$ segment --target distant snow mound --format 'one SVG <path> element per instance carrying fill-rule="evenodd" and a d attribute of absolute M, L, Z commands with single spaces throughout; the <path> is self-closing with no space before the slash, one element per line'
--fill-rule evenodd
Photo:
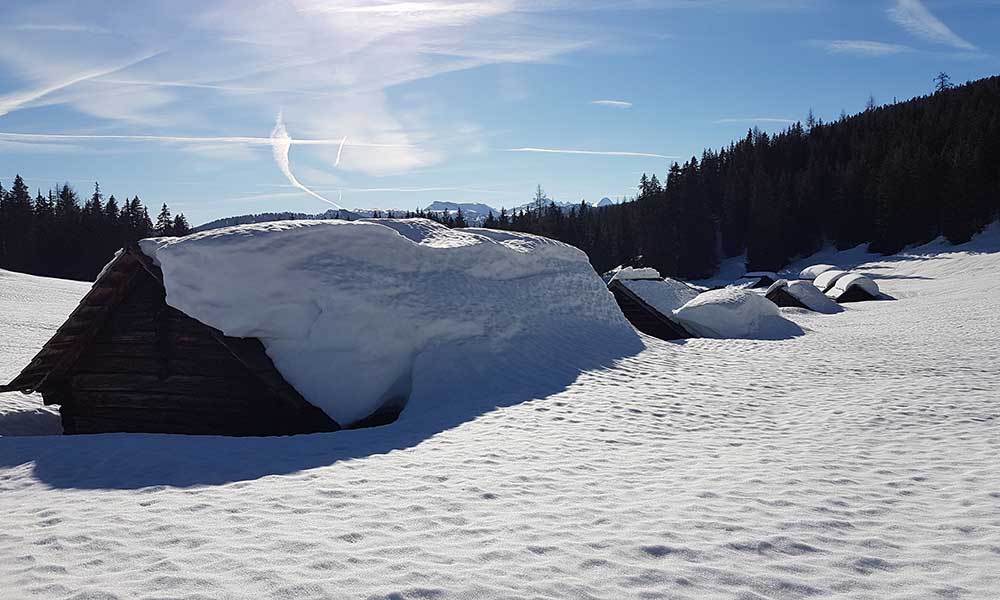
<path fill-rule="evenodd" d="M 833 265 L 827 264 L 818 264 L 807 267 L 800 272 L 799 279 L 811 281 L 816 279 L 820 274 L 837 268 Z"/>
<path fill-rule="evenodd" d="M 232 336 L 260 338 L 279 371 L 303 396 L 345 427 L 370 415 L 387 402 L 408 398 L 416 385 L 434 389 L 436 405 L 444 407 L 490 388 L 507 389 L 515 376 L 498 364 L 580 365 L 583 356 L 620 356 L 642 346 L 583 252 L 571 246 L 533 235 L 478 229 L 452 230 L 425 219 L 358 221 L 289 221 L 246 225 L 204 232 L 185 237 L 142 240 L 140 247 L 162 267 L 168 304 Z"/>
<path fill-rule="evenodd" d="M 803 334 L 802 329 L 795 323 L 783 317 L 775 304 L 758 294 L 737 287 L 728 287 L 702 293 L 675 311 L 674 316 L 688 331 L 700 337 L 750 339 L 783 339 Z"/>
<path fill-rule="evenodd" d="M 647 267 L 640 268 L 628 267 L 619 267 L 614 273 L 612 280 L 661 280 L 661 275 L 655 268 Z"/>
<path fill-rule="evenodd" d="M 822 314 L 832 314 L 843 312 L 843 308 L 837 303 L 828 297 L 809 281 L 795 281 L 789 282 L 783 279 L 774 283 L 767 291 L 766 296 L 770 295 L 773 290 L 782 288 L 809 309 Z"/>
<path fill-rule="evenodd" d="M 819 274 L 814 280 L 814 284 L 821 292 L 825 292 L 832 288 L 838 280 L 848 274 L 846 271 L 835 269 L 830 269 Z"/>
<path fill-rule="evenodd" d="M 668 316 L 675 310 L 681 307 L 698 296 L 699 291 L 677 280 L 668 278 L 661 280 L 641 279 L 623 280 L 622 284 L 645 302 L 661 313 Z"/>
<path fill-rule="evenodd" d="M 836 283 L 827 291 L 827 295 L 833 297 L 838 297 L 845 293 L 852 287 L 858 287 L 875 298 L 881 294 L 878 286 L 872 279 L 860 274 L 854 273 L 852 274 L 847 274 L 837 279 Z"/>

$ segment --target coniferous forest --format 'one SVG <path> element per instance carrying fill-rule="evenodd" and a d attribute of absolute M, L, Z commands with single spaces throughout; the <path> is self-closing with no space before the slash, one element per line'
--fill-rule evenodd
<path fill-rule="evenodd" d="M 76 191 L 67 184 L 43 194 L 38 190 L 33 198 L 21 176 L 15 176 L 9 191 L 0 186 L 0 268 L 40 275 L 82 280 L 93 280 L 118 249 L 134 241 L 155 235 L 186 235 L 191 230 L 183 214 L 172 216 L 167 205 L 163 205 L 154 222 L 137 195 L 120 203 L 113 195 L 106 199 L 97 183 L 92 195 L 81 203 Z"/>
<path fill-rule="evenodd" d="M 484 227 L 538 233 L 584 249 L 598 273 L 619 265 L 650 266 L 665 274 L 689 279 L 711 275 L 721 259 L 746 254 L 748 268 L 773 270 L 831 243 L 842 249 L 869 242 L 870 250 L 889 254 L 942 235 L 956 244 L 966 241 L 1000 214 L 1000 76 L 953 87 L 941 73 L 934 94 L 879 107 L 871 98 L 865 111 L 827 124 L 811 117 L 775 135 L 755 130 L 723 149 L 706 151 L 682 164 L 675 163 L 663 174 L 642 175 L 636 196 L 618 205 L 595 207 L 583 203 L 568 210 L 551 202 L 539 186 L 530 208 L 488 216 Z M 8 191 L 0 187 L 0 268 L 65 278 L 92 279 L 119 247 L 150 235 L 185 235 L 191 230 L 182 213 L 174 217 L 164 204 L 154 223 L 137 196 L 119 205 L 113 195 L 105 200 L 98 185 L 83 205 L 70 185 L 32 198 L 24 181 L 17 176 Z M 455 227 L 468 226 L 464 216 L 420 211 L 387 216 L 425 216 Z"/>
<path fill-rule="evenodd" d="M 584 204 L 567 212 L 548 202 L 539 188 L 533 209 L 489 219 L 485 226 L 537 233 L 564 241 L 585 250 L 599 273 L 620 264 L 652 266 L 667 274 L 690 278 L 711 275 L 720 259 L 746 254 L 749 269 L 778 269 L 795 257 L 811 254 L 829 242 L 842 249 L 870 241 L 870 250 L 889 254 L 942 235 L 954 243 L 962 243 L 997 217 L 1000 210 L 1000 76 L 952 88 L 942 73 L 934 94 L 881 107 L 871 99 L 865 112 L 829 123 L 810 119 L 773 136 L 756 130 L 721 150 L 705 150 L 701 157 L 672 165 L 662 179 L 654 174 L 640 179 L 637 197 L 622 204 L 597 208 Z"/>

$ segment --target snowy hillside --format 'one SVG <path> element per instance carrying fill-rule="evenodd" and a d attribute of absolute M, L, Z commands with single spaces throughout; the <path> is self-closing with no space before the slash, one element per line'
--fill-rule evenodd
<path fill-rule="evenodd" d="M 126 434 L 85 437 L 0 437 L 0 596 L 15 598 L 781 598 L 994 598 L 1000 586 L 1000 471 L 997 467 L 1000 375 L 1000 229 L 957 248 L 937 243 L 894 257 L 828 252 L 792 266 L 797 271 L 820 261 L 869 275 L 896 301 L 851 304 L 834 316 L 782 308 L 806 334 L 773 341 L 696 339 L 672 344 L 643 337 L 644 350 L 579 371 L 560 354 L 545 362 L 505 358 L 502 387 L 471 388 L 438 410 L 408 411 L 394 424 L 380 428 L 285 438 L 247 439 Z M 85 290 L 83 285 L 5 274 L 0 283 L 3 370 L 11 375 Z M 574 344 L 563 350 L 597 357 L 593 345 L 558 338 L 525 340 L 524 345 Z M 22 396 L 0 395 L 0 406 L 16 408 L 0 417 L 0 428 L 21 413 Z M 463 374 L 444 364 L 423 366 L 444 381 L 461 381 Z M 417 400 L 432 406 L 441 391 L 432 385 L 414 391 Z"/>

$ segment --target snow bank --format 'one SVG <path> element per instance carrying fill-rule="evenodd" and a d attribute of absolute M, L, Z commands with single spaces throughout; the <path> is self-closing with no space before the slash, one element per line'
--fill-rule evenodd
<path fill-rule="evenodd" d="M 767 291 L 766 296 L 770 295 L 773 290 L 782 288 L 809 309 L 822 314 L 835 314 L 843 311 L 842 307 L 824 294 L 809 281 L 795 281 L 789 282 L 783 279 L 774 283 Z"/>
<path fill-rule="evenodd" d="M 878 285 L 871 279 L 863 275 L 854 273 L 856 274 L 847 274 L 839 278 L 833 286 L 826 293 L 828 297 L 837 298 L 853 287 L 858 287 L 873 296 L 879 296 L 880 292 Z"/>
<path fill-rule="evenodd" d="M 822 292 L 826 292 L 841 278 L 848 274 L 847 271 L 836 269 L 830 269 L 819 274 L 814 281 L 814 285 Z"/>
<path fill-rule="evenodd" d="M 643 268 L 623 267 L 619 267 L 615 272 L 611 280 L 657 280 L 661 279 L 661 275 L 656 269 L 647 267 Z"/>
<path fill-rule="evenodd" d="M 820 274 L 837 268 L 836 266 L 828 264 L 817 264 L 804 268 L 799 274 L 799 279 L 804 280 L 815 280 Z"/>
<path fill-rule="evenodd" d="M 537 361 L 574 360 L 576 353 L 596 344 L 613 350 L 634 346 L 638 338 L 581 250 L 538 236 L 480 229 L 450 230 L 430 220 L 381 220 L 359 221 L 288 221 L 245 225 L 197 233 L 185 238 L 143 239 L 140 247 L 162 267 L 168 304 L 232 336 L 260 338 L 281 374 L 307 399 L 345 426 L 369 415 L 391 398 L 408 395 L 419 378 L 432 379 L 442 371 L 422 365 L 448 365 L 448 372 L 464 374 L 445 387 L 456 392 L 475 388 L 482 378 L 497 377 L 490 364 L 506 353 L 537 354 Z"/>
<path fill-rule="evenodd" d="M 668 315 L 688 302 L 698 296 L 699 292 L 682 282 L 668 278 L 663 280 L 623 280 L 622 284 L 644 301 L 664 315 Z"/>
<path fill-rule="evenodd" d="M 781 339 L 803 334 L 802 328 L 781 316 L 780 311 L 775 304 L 758 294 L 737 287 L 728 287 L 702 293 L 674 312 L 674 317 L 690 332 L 701 337 L 720 338 Z"/>

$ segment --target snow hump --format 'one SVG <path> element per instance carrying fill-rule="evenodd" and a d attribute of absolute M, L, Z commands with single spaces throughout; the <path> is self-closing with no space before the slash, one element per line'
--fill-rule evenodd
<path fill-rule="evenodd" d="M 837 268 L 833 265 L 827 264 L 818 264 L 804 268 L 799 274 L 799 279 L 812 281 L 816 279 L 820 274 Z"/>
<path fill-rule="evenodd" d="M 142 240 L 140 248 L 162 268 L 168 304 L 230 336 L 259 338 L 282 375 L 307 399 L 345 427 L 373 413 L 386 402 L 407 398 L 420 384 L 435 388 L 435 402 L 455 401 L 496 378 L 503 365 L 511 360 L 578 364 L 589 348 L 599 346 L 603 356 L 635 350 L 639 340 L 581 250 L 540 236 L 480 229 L 452 230 L 425 219 L 357 221 L 285 221 L 244 225 L 198 233 L 187 237 Z"/>
<path fill-rule="evenodd" d="M 875 297 L 879 296 L 880 292 L 878 285 L 872 279 L 860 274 L 855 273 L 845 275 L 837 280 L 833 286 L 827 293 L 827 295 L 835 297 L 842 295 L 852 287 L 859 287 L 870 295 Z"/>
<path fill-rule="evenodd" d="M 668 278 L 661 280 L 623 280 L 622 284 L 645 302 L 661 313 L 668 316 L 674 311 L 696 297 L 700 292 L 678 280 Z"/>
<path fill-rule="evenodd" d="M 674 317 L 689 331 L 701 337 L 719 338 L 772 339 L 784 339 L 804 334 L 803 330 L 795 323 L 783 317 L 777 305 L 758 294 L 735 286 L 703 292 L 674 312 Z"/>

